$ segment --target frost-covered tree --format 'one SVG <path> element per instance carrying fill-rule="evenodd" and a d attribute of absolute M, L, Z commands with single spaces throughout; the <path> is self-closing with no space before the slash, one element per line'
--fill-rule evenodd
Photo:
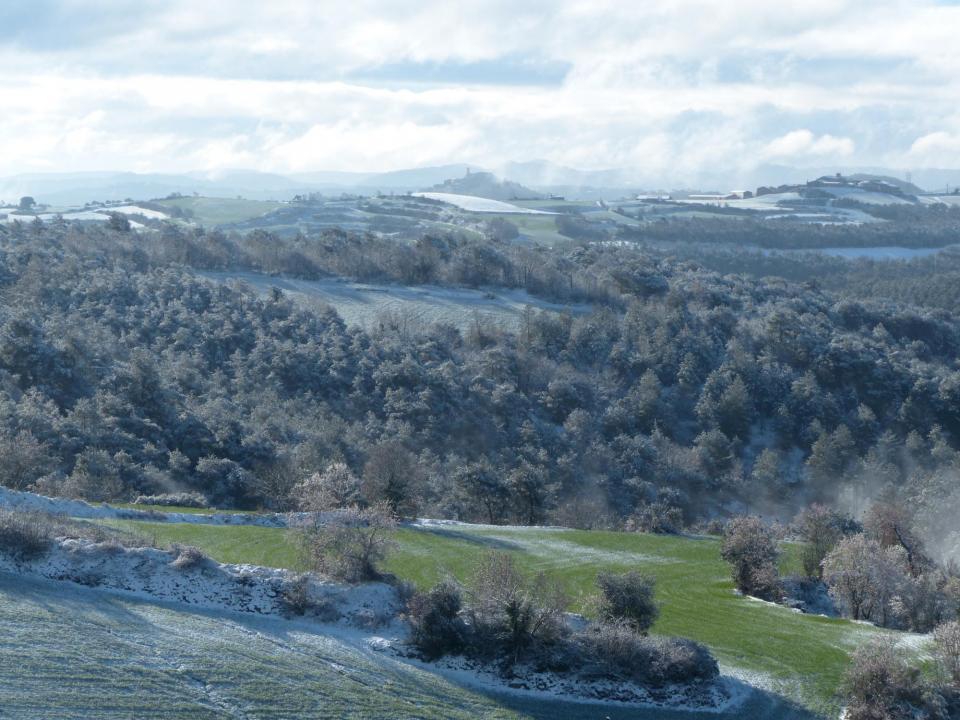
<path fill-rule="evenodd" d="M 322 473 L 315 473 L 295 486 L 292 493 L 296 500 L 299 509 L 307 511 L 325 511 L 348 507 L 357 503 L 360 498 L 360 482 L 344 462 L 337 462 L 329 464 Z"/>
<path fill-rule="evenodd" d="M 836 603 L 854 620 L 872 620 L 882 625 L 886 625 L 892 613 L 891 602 L 907 579 L 906 557 L 901 548 L 886 547 L 861 533 L 842 539 L 823 560 L 823 579 Z"/>
<path fill-rule="evenodd" d="M 778 591 L 778 577 L 776 563 L 780 553 L 776 538 L 770 528 L 757 516 L 733 518 L 727 525 L 721 549 L 721 557 L 730 564 L 734 583 L 741 592 L 766 599 L 777 599 Z"/>

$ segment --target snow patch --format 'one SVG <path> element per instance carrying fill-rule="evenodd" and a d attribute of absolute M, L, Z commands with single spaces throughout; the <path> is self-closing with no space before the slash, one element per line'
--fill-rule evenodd
<path fill-rule="evenodd" d="M 412 195 L 444 202 L 470 212 L 487 213 L 532 214 L 541 215 L 556 215 L 557 213 L 521 207 L 513 204 L 481 197 L 449 193 L 433 192 L 419 192 Z"/>
<path fill-rule="evenodd" d="M 177 562 L 178 552 L 152 548 L 125 548 L 112 543 L 101 543 L 72 538 L 57 540 L 45 556 L 29 561 L 19 561 L 0 555 L 0 570 L 32 575 L 145 598 L 179 603 L 196 607 L 262 615 L 284 615 L 289 613 L 286 594 L 301 576 L 288 570 L 248 565 L 221 564 L 207 558 L 181 566 Z M 372 583 L 354 586 L 326 582 L 311 575 L 306 578 L 306 594 L 309 612 L 325 620 L 341 618 L 355 625 L 371 628 L 394 617 L 401 607 L 395 589 L 383 583 Z"/>

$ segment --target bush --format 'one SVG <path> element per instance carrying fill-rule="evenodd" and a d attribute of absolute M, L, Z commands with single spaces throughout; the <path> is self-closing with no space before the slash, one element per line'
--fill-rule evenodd
<path fill-rule="evenodd" d="M 808 577 L 822 578 L 822 562 L 826 556 L 845 535 L 845 529 L 851 525 L 850 521 L 835 511 L 817 503 L 799 513 L 794 523 L 798 534 L 804 542 L 801 551 L 801 559 L 804 571 Z"/>
<path fill-rule="evenodd" d="M 719 675 L 719 666 L 706 647 L 687 638 L 659 637 L 645 639 L 652 645 L 651 661 L 648 682 L 655 685 L 686 683 L 714 679 Z"/>
<path fill-rule="evenodd" d="M 683 529 L 683 512 L 680 507 L 661 501 L 640 504 L 633 515 L 627 521 L 626 529 L 630 531 L 659 534 L 679 534 Z"/>
<path fill-rule="evenodd" d="M 200 493 L 194 492 L 181 492 L 179 493 L 169 493 L 153 495 L 141 495 L 136 497 L 132 504 L 141 505 L 169 506 L 176 507 L 203 508 L 208 508 L 209 504 L 207 498 Z"/>
<path fill-rule="evenodd" d="M 300 574 L 284 585 L 281 591 L 281 601 L 286 612 L 290 615 L 299 616 L 303 616 L 310 606 L 309 589 L 309 583 L 310 577 L 306 574 Z"/>
<path fill-rule="evenodd" d="M 532 580 L 527 580 L 516 567 L 512 556 L 506 553 L 490 552 L 480 563 L 469 585 L 470 606 L 468 610 L 473 641 L 473 649 L 483 656 L 502 652 L 509 661 L 516 662 L 524 651 L 534 645 L 550 645 L 567 633 L 565 612 L 569 604 L 569 599 L 559 586 L 540 573 Z"/>
<path fill-rule="evenodd" d="M 686 638 L 646 637 L 638 634 L 624 621 L 593 623 L 574 638 L 578 653 L 578 661 L 590 675 L 627 680 L 655 686 L 703 681 L 716 678 L 719 673 L 718 664 L 705 647 Z"/>
<path fill-rule="evenodd" d="M 723 520 L 715 518 L 707 520 L 703 520 L 695 524 L 691 529 L 693 533 L 701 535 L 720 536 L 725 535 L 727 523 Z"/>
<path fill-rule="evenodd" d="M 952 621 L 938 626 L 933 633 L 937 655 L 944 669 L 954 686 L 960 687 L 960 622 Z"/>
<path fill-rule="evenodd" d="M 597 575 L 596 583 L 601 592 L 598 610 L 601 618 L 611 621 L 619 620 L 627 623 L 637 632 L 646 633 L 658 617 L 659 610 L 654 598 L 655 590 L 655 579 L 636 572 L 617 574 L 604 572 Z"/>
<path fill-rule="evenodd" d="M 457 653 L 463 650 L 466 633 L 466 625 L 460 617 L 462 602 L 460 588 L 452 582 L 441 582 L 428 592 L 415 594 L 408 603 L 408 618 L 412 626 L 411 641 L 429 660 L 451 653 Z"/>
<path fill-rule="evenodd" d="M 735 585 L 742 593 L 769 600 L 780 600 L 779 582 L 776 562 L 779 556 L 779 550 L 774 533 L 756 516 L 734 518 L 728 523 L 721 551 L 722 558 L 732 565 L 732 575 Z"/>
<path fill-rule="evenodd" d="M 18 561 L 29 561 L 42 556 L 47 552 L 51 544 L 53 536 L 52 528 L 47 518 L 39 513 L 29 513 L 13 511 L 0 510 L 0 552 Z"/>
<path fill-rule="evenodd" d="M 907 666 L 892 640 L 880 639 L 856 649 L 844 679 L 843 688 L 848 704 L 846 717 L 850 720 L 893 720 L 919 718 L 938 719 L 947 717 L 944 698 L 924 681 L 918 669 Z"/>
<path fill-rule="evenodd" d="M 171 549 L 176 556 L 171 565 L 178 570 L 188 570 L 199 566 L 205 562 L 207 558 L 200 549 L 192 546 L 173 545 Z"/>
<path fill-rule="evenodd" d="M 383 561 L 394 544 L 389 533 L 396 527 L 396 523 L 384 505 L 366 509 L 351 508 L 339 510 L 330 519 L 310 521 L 299 529 L 299 538 L 309 560 L 316 570 L 335 579 L 347 582 L 362 582 L 382 578 L 377 565 Z"/>

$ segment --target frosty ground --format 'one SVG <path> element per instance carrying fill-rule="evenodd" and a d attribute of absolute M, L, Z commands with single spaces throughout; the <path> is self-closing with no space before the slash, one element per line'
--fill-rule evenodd
<path fill-rule="evenodd" d="M 498 288 L 488 291 L 481 289 L 455 289 L 432 286 L 408 286 L 353 282 L 337 278 L 314 281 L 272 276 L 261 273 L 235 271 L 231 272 L 203 272 L 198 275 L 220 283 L 238 279 L 265 294 L 275 287 L 299 301 L 321 303 L 334 307 L 347 325 L 369 328 L 386 319 L 407 324 L 409 328 L 424 327 L 434 323 L 446 323 L 464 330 L 478 319 L 493 326 L 514 330 L 520 327 L 524 311 L 528 306 L 539 311 L 568 312 L 575 315 L 590 312 L 590 305 L 552 303 L 533 296 L 521 289 Z"/>
<path fill-rule="evenodd" d="M 120 718 L 382 718 L 619 718 L 687 720 L 807 717 L 803 713 L 760 693 L 753 696 L 731 714 L 649 710 L 536 698 L 490 691 L 391 657 L 352 632 L 307 622 L 249 616 L 135 599 L 55 581 L 36 580 L 0 572 L 0 662 L 5 680 L 0 685 L 0 718 L 88 718 L 94 720 Z"/>
<path fill-rule="evenodd" d="M 163 598 L 119 597 L 108 589 L 88 590 L 69 583 L 17 577 L 0 568 L 0 665 L 10 673 L 0 692 L 0 717 L 31 717 L 26 704 L 42 702 L 48 717 L 124 717 L 123 691 L 113 683 L 157 687 L 158 699 L 169 691 L 171 707 L 202 717 L 337 717 L 345 704 L 357 703 L 356 717 L 453 717 L 548 716 L 543 699 L 525 692 L 507 693 L 502 683 L 486 681 L 470 668 L 425 666 L 371 648 L 376 632 L 346 632 L 343 626 L 237 615 L 235 606 L 214 603 L 170 604 Z M 748 717 L 805 717 L 809 711 L 835 717 L 839 710 L 836 687 L 851 650 L 880 631 L 868 625 L 805 614 L 735 595 L 715 537 L 669 537 L 628 533 L 472 525 L 423 521 L 406 525 L 395 534 L 398 546 L 386 569 L 424 589 L 442 578 L 466 579 L 480 555 L 492 548 L 510 553 L 525 572 L 542 571 L 562 582 L 573 600 L 573 610 L 589 614 L 597 571 L 637 569 L 656 577 L 662 612 L 653 632 L 690 637 L 711 647 L 731 688 L 751 686 L 744 706 L 708 714 L 646 709 L 630 718 Z M 31 502 L 146 537 L 159 544 L 178 543 L 197 546 L 219 562 L 303 570 L 306 566 L 286 528 L 259 522 L 257 516 L 234 516 L 241 524 L 176 510 L 168 515 L 130 515 L 128 511 L 6 492 L 0 504 Z M 580 703 L 552 698 L 545 704 L 568 717 L 617 717 L 623 706 L 603 706 L 603 715 Z M 925 638 L 897 633 L 906 652 L 924 653 Z M 796 546 L 786 546 L 784 571 L 796 563 Z M 70 701 L 70 687 L 83 689 L 79 700 Z M 110 668 L 109 680 L 99 681 L 103 668 Z M 360 683 L 336 681 L 332 673 Z M 349 692 L 366 686 L 357 700 Z M 185 683 L 193 695 L 177 689 Z M 297 698 L 287 697 L 296 686 Z"/>

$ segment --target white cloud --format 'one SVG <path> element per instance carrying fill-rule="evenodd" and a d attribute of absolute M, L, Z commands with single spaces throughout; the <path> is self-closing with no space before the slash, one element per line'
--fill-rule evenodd
<path fill-rule="evenodd" d="M 960 165 L 960 131 L 953 133 L 941 130 L 927 134 L 916 139 L 911 145 L 908 156 L 914 164 L 924 167 L 942 167 Z"/>
<path fill-rule="evenodd" d="M 709 173 L 738 170 L 764 162 L 931 163 L 946 158 L 958 163 L 955 100 L 960 94 L 960 46 L 951 35 L 960 22 L 960 8 L 925 0 L 810 0 L 799 2 L 677 0 L 667 3 L 626 3 L 613 0 L 410 2 L 358 0 L 336 6 L 292 0 L 145 1 L 135 13 L 125 1 L 101 0 L 98 11 L 78 12 L 76 2 L 49 0 L 42 24 L 0 10 L 0 67 L 0 174 L 14 173 L 44 164 L 63 169 L 190 170 L 240 165 L 274 171 L 319 169 L 374 170 L 457 160 L 492 166 L 511 160 L 543 158 L 587 168 L 627 167 L 636 177 L 695 182 Z M 550 68 L 542 81 L 535 71 L 518 84 L 517 77 L 531 68 Z"/>
<path fill-rule="evenodd" d="M 798 129 L 790 132 L 769 142 L 763 150 L 763 157 L 773 159 L 799 159 L 809 156 L 847 157 L 853 154 L 855 149 L 855 144 L 852 139 L 845 137 L 837 137 L 827 134 L 816 136 L 808 129 Z"/>

